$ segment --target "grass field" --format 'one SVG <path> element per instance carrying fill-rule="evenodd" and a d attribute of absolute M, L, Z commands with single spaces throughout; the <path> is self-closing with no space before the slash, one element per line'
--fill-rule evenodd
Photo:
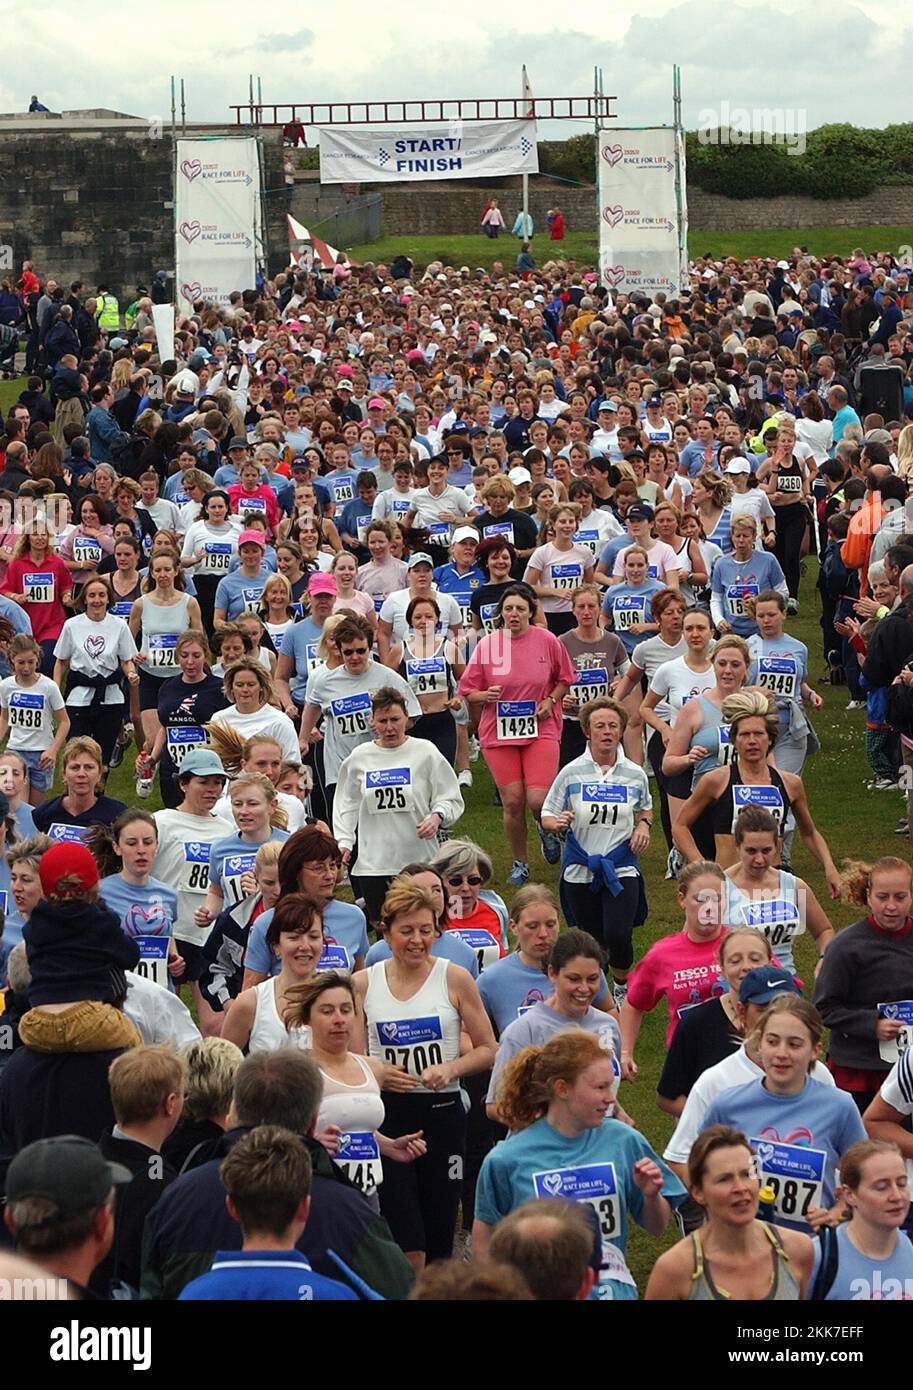
<path fill-rule="evenodd" d="M 913 241 L 913 227 L 900 225 L 864 227 L 829 227 L 806 229 L 759 229 L 719 232 L 693 231 L 689 233 L 689 255 L 693 257 L 709 254 L 715 258 L 731 255 L 744 259 L 754 256 L 787 256 L 795 246 L 806 246 L 817 255 L 837 254 L 848 255 L 857 244 L 869 249 L 896 249 Z M 396 254 L 408 254 L 420 271 L 433 261 L 440 260 L 446 265 L 490 268 L 494 261 L 500 260 L 508 270 L 514 267 L 519 245 L 517 239 L 506 235 L 492 241 L 478 232 L 470 235 L 386 237 L 374 242 L 343 248 L 357 261 L 389 262 Z M 554 243 L 545 236 L 535 236 L 531 246 L 533 257 L 540 266 L 552 259 L 576 258 L 579 263 L 594 263 L 597 255 L 596 233 L 570 231 L 562 242 Z"/>

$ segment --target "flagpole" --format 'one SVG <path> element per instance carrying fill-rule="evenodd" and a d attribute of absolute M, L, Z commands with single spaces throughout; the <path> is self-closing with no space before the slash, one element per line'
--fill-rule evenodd
<path fill-rule="evenodd" d="M 522 175 L 522 202 L 523 224 L 523 235 L 521 242 L 529 239 L 527 232 L 529 221 L 529 187 L 528 174 L 524 171 Z M 521 79 L 521 97 L 526 100 L 529 85 L 525 65 L 523 65 Z"/>

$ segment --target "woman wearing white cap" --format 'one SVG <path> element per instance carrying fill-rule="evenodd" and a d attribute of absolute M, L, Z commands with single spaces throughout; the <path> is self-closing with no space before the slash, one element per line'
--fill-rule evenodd
<path fill-rule="evenodd" d="M 767 548 L 773 548 L 776 540 L 776 515 L 765 491 L 758 487 L 748 460 L 736 452 L 724 466 L 724 473 L 733 490 L 731 506 L 732 515 L 751 515 L 758 526 L 757 539 Z"/>
<path fill-rule="evenodd" d="M 391 643 L 404 641 L 408 627 L 406 611 L 413 599 L 434 595 L 440 610 L 440 627 L 455 641 L 459 639 L 464 624 L 460 607 L 452 596 L 437 592 L 433 582 L 433 561 L 429 554 L 420 551 L 412 553 L 407 563 L 408 586 L 391 594 L 385 600 L 380 610 L 377 631 L 378 651 L 381 661 L 385 662 L 389 659 Z"/>

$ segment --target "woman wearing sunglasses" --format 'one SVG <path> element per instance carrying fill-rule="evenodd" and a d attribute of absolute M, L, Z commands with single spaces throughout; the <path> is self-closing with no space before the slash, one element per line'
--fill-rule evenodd
<path fill-rule="evenodd" d="M 431 861 L 432 866 L 439 870 L 447 886 L 450 918 L 448 930 L 455 933 L 475 951 L 480 971 L 507 954 L 509 911 L 500 896 L 486 887 L 492 877 L 492 861 L 480 846 L 468 840 L 454 839 L 446 842 L 437 849 Z"/>

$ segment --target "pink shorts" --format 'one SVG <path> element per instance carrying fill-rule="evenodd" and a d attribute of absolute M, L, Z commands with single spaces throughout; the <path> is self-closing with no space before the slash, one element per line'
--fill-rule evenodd
<path fill-rule="evenodd" d="M 555 739 L 539 739 L 534 742 L 522 745 L 510 745 L 490 744 L 483 749 L 484 756 L 497 787 L 502 788 L 514 783 L 523 783 L 528 788 L 549 790 L 558 772 L 560 745 Z"/>

